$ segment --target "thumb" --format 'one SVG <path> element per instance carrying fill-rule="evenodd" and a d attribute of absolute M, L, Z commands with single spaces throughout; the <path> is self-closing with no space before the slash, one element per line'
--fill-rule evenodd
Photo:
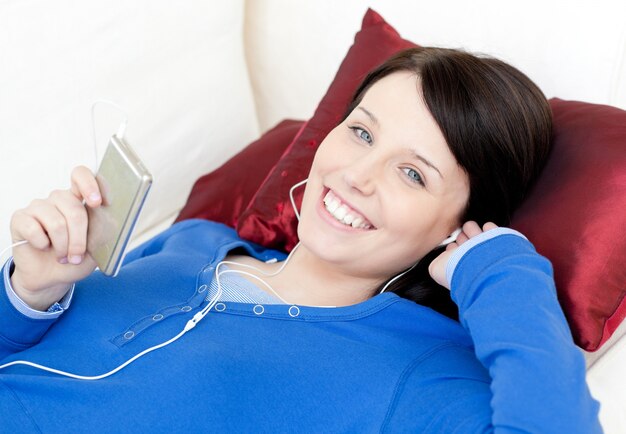
<path fill-rule="evenodd" d="M 428 269 L 430 276 L 440 285 L 450 289 L 449 283 L 446 277 L 446 270 L 447 264 L 454 251 L 458 248 L 457 242 L 453 242 L 448 245 L 445 250 L 432 261 L 429 266 Z"/>

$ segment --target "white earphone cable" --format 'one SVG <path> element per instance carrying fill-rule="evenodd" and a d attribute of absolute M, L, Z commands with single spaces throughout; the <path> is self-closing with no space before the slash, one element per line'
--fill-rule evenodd
<path fill-rule="evenodd" d="M 282 301 L 289 305 L 271 286 L 255 275 L 243 271 L 235 270 L 226 270 L 219 272 L 219 267 L 223 264 L 229 263 L 245 267 L 252 268 L 268 276 L 273 276 L 281 272 L 299 245 L 298 243 L 279 269 L 275 273 L 268 274 L 255 267 L 230 261 L 223 261 L 218 264 L 215 271 L 217 284 L 217 290 L 216 294 L 204 308 L 193 316 L 186 324 L 184 328 L 175 336 L 167 341 L 149 348 L 137 354 L 119 366 L 103 374 L 94 376 L 85 376 L 72 373 L 49 367 L 28 361 L 19 360 L 0 365 L 0 370 L 17 365 L 24 365 L 59 375 L 82 380 L 93 381 L 102 379 L 110 376 L 116 373 L 138 359 L 149 353 L 173 343 L 198 324 L 208 313 L 214 306 L 222 295 L 221 283 L 219 277 L 223 274 L 237 272 L 248 275 L 259 280 L 263 283 Z M 14 247 L 28 243 L 27 240 L 17 242 L 6 248 L 0 254 L 0 258 L 8 250 Z M 290 198 L 295 210 L 295 203 L 293 199 L 292 192 L 294 188 L 305 183 L 306 180 L 299 183 L 290 190 Z M 299 215 L 296 209 L 296 215 L 299 220 Z M 94 129 L 94 144 L 95 142 L 95 127 Z"/>
<path fill-rule="evenodd" d="M 0 252 L 0 259 L 2 259 L 5 253 L 9 250 L 15 247 L 25 244 L 29 243 L 28 242 L 27 240 L 23 240 L 15 242 L 4 249 Z"/>
<path fill-rule="evenodd" d="M 28 361 L 19 360 L 0 365 L 0 370 L 17 365 L 24 365 L 52 373 L 76 379 L 93 381 L 108 377 L 114 374 L 138 359 L 151 352 L 164 347 L 174 342 L 184 335 L 188 331 L 193 328 L 206 313 L 214 306 L 221 295 L 221 288 L 218 287 L 218 292 L 205 308 L 186 323 L 185 327 L 175 336 L 167 341 L 149 348 L 137 354 L 122 364 L 108 372 L 100 375 L 92 376 L 85 376 L 71 373 L 42 365 Z M 4 249 L 0 254 L 0 258 L 8 249 L 28 243 L 27 240 L 19 241 Z M 200 318 L 198 315 L 206 311 Z"/>
<path fill-rule="evenodd" d="M 298 187 L 304 184 L 308 181 L 308 178 L 304 180 L 299 182 L 291 187 L 289 193 L 291 203 L 298 221 L 300 220 L 300 215 L 297 209 L 294 198 L 293 197 L 293 190 Z"/>
<path fill-rule="evenodd" d="M 126 129 L 128 121 L 128 115 L 127 111 L 117 104 L 109 100 L 100 99 L 93 102 L 91 106 L 92 139 L 94 147 L 94 157 L 95 159 L 94 174 L 97 169 L 99 162 L 97 144 L 96 134 L 95 117 L 95 109 L 98 104 L 107 104 L 112 106 L 120 111 L 124 114 L 124 117 L 118 128 L 116 135 L 119 139 L 123 139 Z"/>
<path fill-rule="evenodd" d="M 75 374 L 52 368 L 28 361 L 19 360 L 0 365 L 0 370 L 17 365 L 24 365 L 29 366 L 52 373 L 76 379 L 93 381 L 103 379 L 116 373 L 138 359 L 149 353 L 173 343 L 194 327 L 205 317 L 218 301 L 222 294 L 220 275 L 228 273 L 238 273 L 246 275 L 258 280 L 268 287 L 278 298 L 286 304 L 290 304 L 279 295 L 269 284 L 259 277 L 244 271 L 231 269 L 227 270 L 219 271 L 220 266 L 227 264 L 253 269 L 268 277 L 274 276 L 280 273 L 285 267 L 300 244 L 299 242 L 290 253 L 280 268 L 276 271 L 272 273 L 267 273 L 256 267 L 231 261 L 221 261 L 216 267 L 215 272 L 217 287 L 216 294 L 202 310 L 198 312 L 188 321 L 183 329 L 174 337 L 162 343 L 151 347 L 137 354 L 122 364 L 106 373 L 94 376 L 86 376 Z M 293 190 L 308 181 L 306 179 L 292 186 L 289 193 L 291 202 L 298 220 L 300 220 L 300 215 L 295 204 L 293 196 Z M 383 288 L 379 293 L 383 293 L 390 284 L 414 268 L 418 264 L 414 264 L 412 267 L 392 278 Z M 7 250 L 28 243 L 27 239 L 14 243 L 0 252 L 0 259 Z M 453 242 L 461 231 L 460 228 L 441 244 L 442 245 Z M 118 137 L 122 137 L 125 127 L 125 120 L 122 127 L 121 125 Z M 93 109 L 99 101 L 92 106 L 92 116 L 93 114 Z M 334 306 L 313 306 L 316 307 L 336 307 Z M 95 125 L 94 127 L 94 146 L 95 144 Z"/>

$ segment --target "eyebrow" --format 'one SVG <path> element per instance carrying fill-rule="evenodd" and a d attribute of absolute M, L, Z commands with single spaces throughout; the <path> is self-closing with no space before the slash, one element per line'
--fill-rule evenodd
<path fill-rule="evenodd" d="M 378 126 L 379 124 L 378 120 L 377 119 L 371 112 L 361 106 L 357 107 L 357 108 L 363 111 L 372 121 L 372 122 Z"/>
<path fill-rule="evenodd" d="M 443 175 L 441 173 L 437 168 L 435 165 L 425 158 L 417 153 L 414 149 L 410 148 L 406 148 L 407 151 L 415 158 L 421 161 L 429 167 L 438 173 L 441 178 L 444 179 Z"/>
<path fill-rule="evenodd" d="M 421 161 L 426 165 L 438 173 L 441 178 L 444 179 L 443 175 L 441 173 L 435 165 L 427 159 L 417 153 L 414 149 L 410 148 L 405 148 L 410 154 L 413 157 Z M 356 107 L 364 112 L 371 120 L 374 124 L 379 125 L 378 119 L 369 111 L 361 106 Z"/>

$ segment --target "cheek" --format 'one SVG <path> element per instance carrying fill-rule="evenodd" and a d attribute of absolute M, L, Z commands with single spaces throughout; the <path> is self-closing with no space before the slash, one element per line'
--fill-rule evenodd
<path fill-rule="evenodd" d="M 342 123 L 329 132 L 321 143 L 316 152 L 314 163 L 320 166 L 335 168 L 339 168 L 347 162 L 357 157 L 359 152 L 356 140 L 350 133 L 346 124 Z"/>
<path fill-rule="evenodd" d="M 387 201 L 389 206 L 384 206 L 386 219 L 390 231 L 398 243 L 413 245 L 426 253 L 436 246 L 438 242 L 453 224 L 449 215 L 447 208 L 426 193 L 422 192 L 408 197 L 397 197 L 392 201 Z"/>
<path fill-rule="evenodd" d="M 304 213 L 314 211 L 317 201 L 320 197 L 324 187 L 325 177 L 330 170 L 329 166 L 333 161 L 328 159 L 327 145 L 323 142 L 318 149 L 315 156 L 308 174 L 308 180 L 305 187 L 302 203 L 301 211 Z"/>
<path fill-rule="evenodd" d="M 339 140 L 337 132 L 333 129 L 320 144 L 315 154 L 313 166 L 318 167 L 326 167 L 335 163 L 336 165 L 337 155 L 343 155 L 345 150 L 342 147 L 341 141 Z"/>

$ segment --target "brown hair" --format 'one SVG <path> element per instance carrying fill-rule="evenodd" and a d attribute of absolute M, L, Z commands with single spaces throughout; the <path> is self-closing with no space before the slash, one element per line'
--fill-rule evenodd
<path fill-rule="evenodd" d="M 419 76 L 424 100 L 444 136 L 455 159 L 468 175 L 470 184 L 470 195 L 460 223 L 473 219 L 480 225 L 491 220 L 498 225 L 508 225 L 513 212 L 524 198 L 543 167 L 550 149 L 551 123 L 551 110 L 543 93 L 528 77 L 515 68 L 495 58 L 475 55 L 460 50 L 428 47 L 418 47 L 399 52 L 367 75 L 357 90 L 346 112 L 344 119 L 356 108 L 369 88 L 381 78 L 398 71 L 410 71 Z M 455 318 L 458 314 L 448 290 L 437 285 L 428 275 L 428 265 L 443 249 L 437 248 L 425 256 L 415 268 L 391 285 L 389 290 Z"/>

